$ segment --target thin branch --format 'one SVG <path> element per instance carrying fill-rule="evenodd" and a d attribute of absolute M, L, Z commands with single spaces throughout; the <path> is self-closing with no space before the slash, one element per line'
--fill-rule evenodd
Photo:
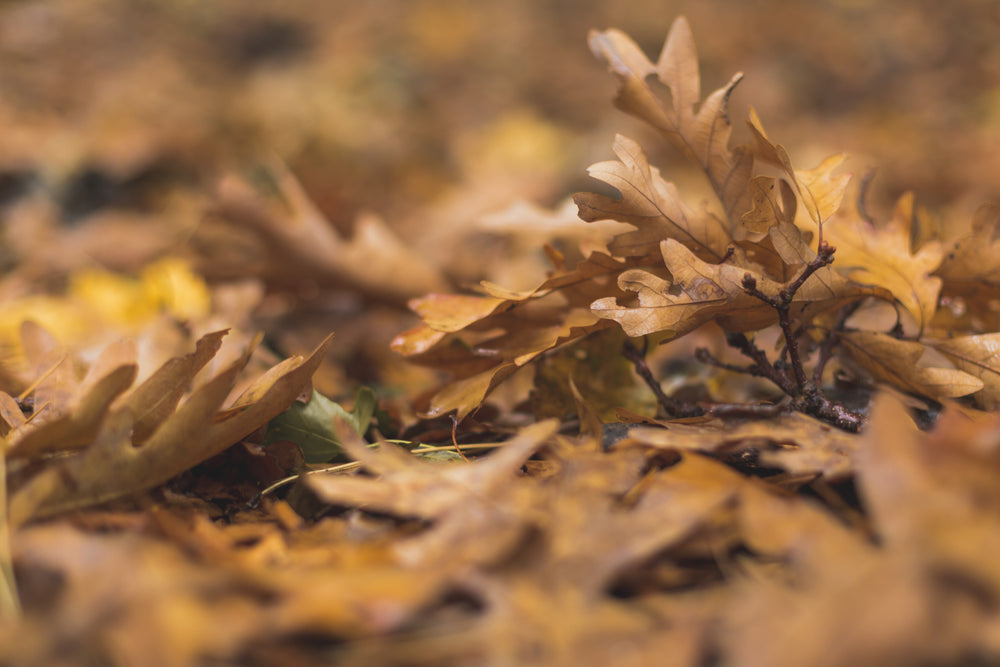
<path fill-rule="evenodd" d="M 701 416 L 706 411 L 697 405 L 675 399 L 666 395 L 661 386 L 654 376 L 645 359 L 644 353 L 638 349 L 631 340 L 627 339 L 623 345 L 623 354 L 633 365 L 637 373 L 654 393 L 659 404 L 671 418 Z"/>
<path fill-rule="evenodd" d="M 747 366 L 741 366 L 724 362 L 714 357 L 708 349 L 703 347 L 695 349 L 695 359 L 701 363 L 706 365 L 736 373 L 742 374 L 746 374 L 757 377 L 766 377 L 758 368 L 756 364 L 752 364 Z"/>
<path fill-rule="evenodd" d="M 759 348 L 742 333 L 727 333 L 726 338 L 727 344 L 736 349 L 752 360 L 759 376 L 767 378 L 789 396 L 794 397 L 798 394 L 797 389 L 788 376 L 777 369 L 771 364 L 764 351 Z"/>
<path fill-rule="evenodd" d="M 839 341 L 839 335 L 845 326 L 847 321 L 860 306 L 863 301 L 859 300 L 846 305 L 841 308 L 835 321 L 832 327 L 824 337 L 820 348 L 818 360 L 813 375 L 813 383 L 817 386 L 821 386 L 822 378 L 826 365 L 832 357 L 832 353 L 834 348 Z"/>

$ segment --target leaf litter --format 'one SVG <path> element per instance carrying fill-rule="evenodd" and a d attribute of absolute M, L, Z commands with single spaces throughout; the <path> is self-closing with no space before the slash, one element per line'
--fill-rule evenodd
<path fill-rule="evenodd" d="M 519 203 L 473 230 L 426 232 L 440 248 L 373 214 L 333 219 L 331 202 L 311 199 L 317 176 L 268 158 L 241 174 L 227 173 L 211 196 L 170 183 L 180 211 L 200 210 L 200 223 L 167 221 L 142 251 L 103 249 L 101 272 L 66 249 L 32 255 L 29 244 L 17 244 L 2 282 L 0 420 L 4 451 L 0 497 L 0 664 L 358 664 L 694 665 L 987 664 L 1000 657 L 1000 574 L 994 560 L 1000 515 L 997 406 L 995 205 L 979 208 L 966 228 L 934 223 L 904 194 L 885 221 L 868 214 L 865 186 L 851 187 L 839 152 L 800 169 L 752 110 L 740 145 L 728 110 L 742 73 L 704 98 L 692 28 L 676 19 L 655 62 L 622 30 L 592 31 L 589 46 L 619 82 L 616 106 L 645 123 L 704 179 L 715 202 L 690 203 L 682 170 L 653 167 L 664 155 L 622 134 L 614 138 L 615 161 L 597 162 L 587 172 L 613 190 L 577 194 L 578 226 L 566 212 Z M 106 133 L 94 151 L 124 173 L 172 144 L 194 146 L 174 118 L 144 142 Z M 490 279 L 511 273 L 466 263 L 482 235 L 508 241 L 544 279 L 512 285 Z M 291 19 L 266 27 L 277 42 L 245 43 L 232 68 L 260 58 L 287 67 L 313 48 Z M 425 58 L 445 60 L 478 25 L 471 15 L 431 12 L 416 19 L 449 25 L 452 46 L 412 35 Z M 52 207 L 31 194 L 12 214 L 34 236 L 56 224 Z M 462 183 L 465 203 L 496 199 L 487 187 L 499 150 Z M 63 216 L 83 216 L 88 248 L 115 226 L 63 201 Z M 502 137 L 543 136 L 538 121 L 523 115 Z M 399 189 L 420 188 L 422 174 L 399 166 Z M 328 98 L 312 97 L 317 108 L 337 110 Z"/>

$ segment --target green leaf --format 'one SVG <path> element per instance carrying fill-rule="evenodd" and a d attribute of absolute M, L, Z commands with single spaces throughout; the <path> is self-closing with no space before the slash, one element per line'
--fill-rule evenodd
<path fill-rule="evenodd" d="M 290 408 L 270 422 L 264 441 L 265 446 L 280 440 L 291 441 L 301 447 L 306 463 L 322 463 L 343 458 L 343 451 L 334 431 L 334 423 L 338 418 L 346 421 L 361 437 L 366 432 L 376 409 L 377 401 L 373 390 L 363 386 L 356 393 L 353 410 L 349 412 L 340 405 L 314 390 L 307 403 L 294 403 Z"/>

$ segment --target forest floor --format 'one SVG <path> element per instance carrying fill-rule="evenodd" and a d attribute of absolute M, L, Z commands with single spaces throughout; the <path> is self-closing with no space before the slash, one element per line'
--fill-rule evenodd
<path fill-rule="evenodd" d="M 991 0 L 787 3 L 780 0 L 663 2 L 383 0 L 377 2 L 37 0 L 0 4 L 0 665 L 929 665 L 1000 663 L 1000 14 Z M 672 146 L 669 134 L 613 108 L 620 80 L 608 73 L 610 56 L 627 52 L 609 33 L 588 48 L 588 32 L 618 27 L 654 62 L 676 18 L 685 16 L 697 43 L 697 60 L 680 46 L 672 76 L 686 85 L 700 63 L 701 97 L 744 73 L 712 129 L 732 121 L 731 145 L 752 144 L 759 163 L 771 161 L 727 235 L 714 246 L 649 237 L 620 184 L 663 177 L 683 193 L 689 215 L 724 191 L 707 156 L 701 171 Z M 710 279 L 730 310 L 668 311 Z M 871 224 L 873 240 L 893 236 L 902 253 L 846 233 L 833 213 Z M 839 253 L 827 267 L 815 233 L 796 231 L 816 212 Z M 820 358 L 814 393 L 806 377 L 796 377 L 797 342 Z M 799 168 L 846 152 L 846 161 L 813 177 L 780 161 L 785 146 Z M 676 111 L 691 87 L 649 84 Z M 740 153 L 710 149 L 736 173 Z M 880 278 L 876 265 L 898 266 L 903 277 Z M 743 122 L 752 106 L 769 131 Z M 809 339 L 806 325 L 817 321 L 826 337 Z"/>

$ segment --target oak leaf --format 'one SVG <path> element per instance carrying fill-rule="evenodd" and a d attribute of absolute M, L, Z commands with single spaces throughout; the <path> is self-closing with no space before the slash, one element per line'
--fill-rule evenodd
<path fill-rule="evenodd" d="M 927 348 L 920 342 L 899 339 L 880 332 L 870 331 L 845 332 L 841 337 L 842 345 L 852 361 L 878 381 L 886 382 L 905 391 L 935 399 L 961 397 L 980 391 L 984 386 L 984 382 L 971 374 L 954 368 L 928 367 L 917 365 Z"/>
<path fill-rule="evenodd" d="M 658 169 L 650 166 L 646 154 L 638 143 L 621 135 L 616 135 L 613 149 L 621 161 L 597 163 L 588 168 L 588 173 L 618 190 L 622 198 L 617 200 L 595 193 L 580 193 L 573 198 L 579 207 L 580 218 L 588 222 L 610 219 L 628 223 L 636 227 L 638 231 L 617 235 L 608 247 L 615 255 L 640 257 L 657 254 L 659 242 L 667 238 L 673 238 L 685 244 L 700 258 L 707 261 L 721 261 L 732 241 L 727 224 L 706 210 L 697 212 L 688 207 L 680 197 L 675 185 L 662 179 Z"/>
<path fill-rule="evenodd" d="M 952 291 L 976 293 L 984 287 L 995 288 L 1000 285 L 1000 205 L 988 203 L 979 207 L 973 217 L 971 233 L 955 240 L 946 249 L 940 265 L 935 274 L 943 279 Z"/>
<path fill-rule="evenodd" d="M 767 419 L 731 424 L 718 420 L 700 424 L 664 423 L 661 428 L 641 427 L 630 430 L 628 438 L 648 446 L 726 455 L 749 451 L 760 457 L 761 462 L 781 468 L 792 474 L 818 473 L 829 479 L 843 479 L 853 472 L 852 458 L 858 447 L 858 436 L 839 430 L 814 418 L 798 413 L 788 413 Z"/>
<path fill-rule="evenodd" d="M 819 226 L 838 210 L 851 177 L 847 175 L 834 176 L 833 172 L 847 158 L 842 153 L 828 157 L 811 170 L 797 170 L 793 168 L 789 155 L 783 146 L 773 143 L 767 136 L 755 111 L 751 108 L 748 123 L 755 141 L 755 155 L 764 162 L 779 167 L 791 181 L 813 223 Z"/>
<path fill-rule="evenodd" d="M 668 280 L 647 271 L 636 269 L 623 272 L 619 278 L 619 288 L 636 293 L 637 303 L 620 304 L 613 296 L 594 301 L 592 308 L 598 316 L 618 321 L 629 336 L 635 337 L 659 332 L 668 340 L 682 336 L 710 321 L 717 321 L 726 331 L 743 332 L 760 330 L 777 322 L 777 315 L 773 307 L 748 293 L 744 287 L 744 278 L 749 274 L 756 282 L 757 288 L 767 295 L 776 296 L 784 285 L 752 270 L 729 264 L 708 264 L 695 257 L 685 246 L 671 238 L 660 244 L 664 262 L 673 279 Z M 851 283 L 828 267 L 823 267 L 810 277 L 795 294 L 791 306 L 791 315 L 806 321 L 819 313 L 877 293 L 877 290 Z"/>
<path fill-rule="evenodd" d="M 309 383 L 331 341 L 329 336 L 307 358 L 297 357 L 285 361 L 280 373 L 263 376 L 236 400 L 235 407 L 220 411 L 240 372 L 249 359 L 252 347 L 243 356 L 193 392 L 181 406 L 160 422 L 143 443 L 133 443 L 134 414 L 127 406 L 108 413 L 90 446 L 72 456 L 58 459 L 14 490 L 10 503 L 11 522 L 16 525 L 32 518 L 40 518 L 91 505 L 152 488 L 229 447 L 285 410 Z"/>
<path fill-rule="evenodd" d="M 959 369 L 979 379 L 985 386 L 973 396 L 980 406 L 988 410 L 995 410 L 1000 404 L 1000 333 L 960 336 L 930 343 L 935 349 L 944 355 Z"/>
<path fill-rule="evenodd" d="M 750 208 L 747 186 L 752 170 L 752 156 L 741 148 L 731 151 L 727 147 L 732 130 L 727 114 L 729 96 L 742 78 L 742 74 L 735 75 L 727 85 L 701 100 L 699 67 L 692 32 L 685 18 L 679 17 L 673 23 L 657 63 L 652 63 L 628 36 L 617 30 L 590 33 L 589 41 L 592 51 L 608 64 L 609 68 L 621 81 L 615 104 L 624 111 L 645 121 L 657 129 L 681 154 L 702 168 L 719 198 L 729 220 L 736 220 Z M 669 107 L 658 97 L 647 79 L 653 74 L 670 89 L 671 96 Z"/>
<path fill-rule="evenodd" d="M 434 523 L 429 530 L 401 543 L 397 549 L 401 559 L 411 567 L 455 558 L 462 563 L 495 563 L 521 538 L 528 527 L 524 517 L 532 511 L 528 496 L 512 487 L 511 481 L 527 459 L 556 432 L 556 420 L 547 420 L 527 427 L 488 457 L 469 463 L 442 463 L 423 460 L 392 444 L 383 441 L 376 450 L 370 449 L 350 427 L 339 429 L 340 439 L 347 453 L 379 478 L 369 478 L 338 475 L 311 475 L 305 479 L 309 487 L 321 500 L 331 504 L 351 506 L 406 518 L 418 518 Z"/>
<path fill-rule="evenodd" d="M 942 279 L 931 275 L 941 263 L 944 253 L 941 243 L 934 241 L 926 243 L 915 253 L 910 250 L 911 224 L 914 215 L 912 194 L 905 194 L 897 203 L 890 222 L 878 228 L 855 214 L 836 216 L 825 224 L 824 233 L 828 241 L 837 248 L 836 268 L 855 282 L 883 287 L 891 292 L 893 297 L 914 319 L 920 333 L 928 326 L 936 311 Z"/>

